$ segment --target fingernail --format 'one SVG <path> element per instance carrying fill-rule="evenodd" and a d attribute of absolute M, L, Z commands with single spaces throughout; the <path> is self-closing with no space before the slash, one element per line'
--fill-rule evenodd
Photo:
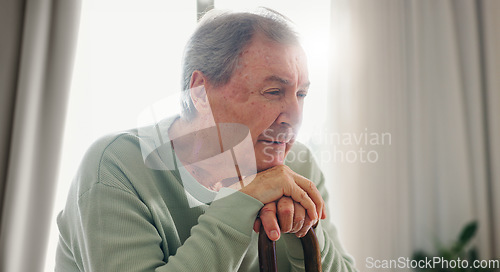
<path fill-rule="evenodd" d="M 279 235 L 277 231 L 276 230 L 272 230 L 270 233 L 270 238 L 271 240 L 275 240 L 278 239 Z"/>

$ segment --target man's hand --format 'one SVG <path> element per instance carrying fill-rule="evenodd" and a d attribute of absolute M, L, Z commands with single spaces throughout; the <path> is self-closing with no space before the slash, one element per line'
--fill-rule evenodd
<path fill-rule="evenodd" d="M 254 226 L 254 231 L 259 232 L 261 223 L 261 221 L 268 238 L 274 241 L 278 240 L 281 232 L 286 233 L 294 233 L 299 238 L 303 237 L 314 223 L 305 213 L 305 209 L 301 205 L 287 197 L 284 197 L 278 201 L 278 209 L 276 206 L 276 202 L 272 202 L 265 205 L 261 210 L 259 216 L 255 221 Z M 327 218 L 323 212 L 321 219 Z"/>
<path fill-rule="evenodd" d="M 312 225 L 313 225 L 320 219 L 326 218 L 326 214 L 324 210 L 324 202 L 316 187 L 313 182 L 292 171 L 289 167 L 280 165 L 259 173 L 255 176 L 250 184 L 240 190 L 264 203 L 265 205 L 260 212 L 260 219 L 258 218 L 254 225 L 254 230 L 258 231 L 261 220 L 268 237 L 272 240 L 278 240 L 280 235 L 280 231 L 287 233 L 295 233 L 299 237 L 304 236 Z"/>

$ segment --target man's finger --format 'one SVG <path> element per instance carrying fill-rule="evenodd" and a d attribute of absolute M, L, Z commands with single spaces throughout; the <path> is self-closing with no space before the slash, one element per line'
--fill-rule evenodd
<path fill-rule="evenodd" d="M 290 232 L 293 226 L 294 212 L 294 201 L 289 197 L 283 197 L 278 201 L 277 208 L 277 212 L 279 223 L 280 228 L 282 232 L 286 233 Z"/>
<path fill-rule="evenodd" d="M 306 235 L 310 228 L 313 226 L 314 222 L 314 221 L 310 219 L 308 215 L 306 215 L 306 218 L 302 227 L 299 231 L 297 231 L 295 235 L 299 238 L 300 238 Z"/>
<path fill-rule="evenodd" d="M 301 188 L 302 187 L 295 185 L 297 186 L 293 186 L 290 188 L 286 188 L 290 190 L 288 191 L 285 190 L 283 194 L 286 196 L 290 196 L 293 200 L 299 203 L 307 210 L 307 215 L 314 220 L 318 220 L 318 216 L 317 212 L 316 203 L 309 197 L 308 193 Z"/>
<path fill-rule="evenodd" d="M 313 220 L 319 220 L 323 215 L 322 216 L 322 211 L 324 206 L 324 202 L 321 196 L 321 195 L 313 182 L 302 176 L 292 171 L 294 179 L 297 185 L 299 185 L 301 189 L 305 191 L 312 201 L 314 202 L 316 215 L 315 216 L 311 214 L 310 209 L 304 205 L 303 205 L 308 211 L 309 216 Z M 303 204 L 302 201 L 301 204 Z"/>
<path fill-rule="evenodd" d="M 291 231 L 289 232 L 294 233 L 295 233 L 301 229 L 303 225 L 305 220 L 306 213 L 305 209 L 299 204 L 300 203 L 294 202 L 294 212 L 293 227 Z"/>
<path fill-rule="evenodd" d="M 267 204 L 261 209 L 259 216 L 265 231 L 269 239 L 275 241 L 279 239 L 280 235 L 280 231 L 279 226 L 276 215 L 276 204 L 275 202 L 271 202 Z"/>

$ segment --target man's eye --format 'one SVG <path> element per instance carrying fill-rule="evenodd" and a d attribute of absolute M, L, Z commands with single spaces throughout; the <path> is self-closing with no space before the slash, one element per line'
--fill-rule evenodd
<path fill-rule="evenodd" d="M 268 98 L 269 99 L 280 99 L 283 94 L 282 90 L 277 88 L 271 88 L 273 89 L 269 89 L 263 92 L 264 97 Z"/>
<path fill-rule="evenodd" d="M 305 98 L 306 97 L 308 93 L 306 92 L 298 92 L 297 95 L 299 98 Z"/>
<path fill-rule="evenodd" d="M 281 93 L 282 92 L 278 89 L 269 89 L 271 90 L 267 90 L 265 93 L 265 94 L 274 95 L 280 95 Z"/>

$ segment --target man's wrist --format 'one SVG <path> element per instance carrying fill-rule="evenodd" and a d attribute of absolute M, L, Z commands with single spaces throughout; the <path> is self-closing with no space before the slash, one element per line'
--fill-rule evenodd
<path fill-rule="evenodd" d="M 231 189 L 223 191 L 221 197 L 217 198 L 210 204 L 210 208 L 206 211 L 205 215 L 215 218 L 225 224 L 246 234 L 251 235 L 251 231 L 256 217 L 263 205 L 263 204 L 251 197 L 238 191 L 231 192 Z M 227 194 L 226 197 L 222 195 Z"/>

